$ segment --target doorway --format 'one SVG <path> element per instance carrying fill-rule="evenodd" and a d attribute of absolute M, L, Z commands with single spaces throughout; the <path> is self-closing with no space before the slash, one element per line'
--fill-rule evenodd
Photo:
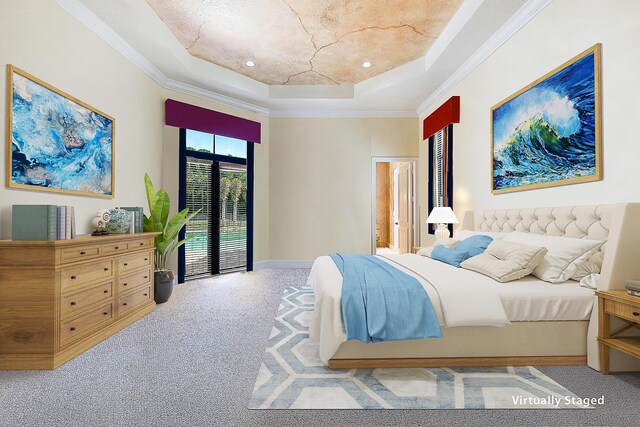
<path fill-rule="evenodd" d="M 186 225 L 181 234 L 181 239 L 189 239 L 179 250 L 179 282 L 211 275 L 236 271 L 252 271 L 252 233 L 253 169 L 253 144 L 243 141 L 191 130 L 181 129 L 180 138 L 180 209 L 189 208 L 190 212 L 200 211 Z"/>
<path fill-rule="evenodd" d="M 411 253 L 417 238 L 418 229 L 415 224 L 415 218 L 417 218 L 417 204 L 415 199 L 417 182 L 417 158 L 373 158 L 372 171 L 372 239 L 371 250 L 373 254 L 396 254 Z"/>

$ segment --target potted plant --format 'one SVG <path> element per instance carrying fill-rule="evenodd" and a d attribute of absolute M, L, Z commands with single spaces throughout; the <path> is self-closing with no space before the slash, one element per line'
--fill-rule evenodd
<path fill-rule="evenodd" d="M 154 280 L 154 299 L 157 304 L 167 302 L 172 293 L 174 284 L 174 273 L 166 267 L 168 259 L 173 252 L 192 237 L 179 241 L 178 239 L 179 233 L 189 220 L 201 210 L 199 210 L 189 215 L 189 209 L 185 208 L 169 219 L 170 203 L 170 196 L 164 189 L 160 189 L 156 192 L 149 175 L 145 173 L 145 186 L 150 212 L 149 216 L 144 215 L 144 224 L 143 228 L 145 232 L 157 232 L 161 233 L 155 238 L 155 250 L 154 259 L 155 263 Z"/>

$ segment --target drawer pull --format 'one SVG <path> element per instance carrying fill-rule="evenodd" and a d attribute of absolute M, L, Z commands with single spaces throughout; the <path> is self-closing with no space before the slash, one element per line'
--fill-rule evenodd
<path fill-rule="evenodd" d="M 115 246 L 114 248 L 115 250 L 119 250 L 120 249 L 119 246 Z"/>
<path fill-rule="evenodd" d="M 144 276 L 145 279 L 148 279 L 148 276 Z"/>
<path fill-rule="evenodd" d="M 76 280 L 77 278 L 77 276 L 76 275 L 72 275 L 71 278 L 71 280 Z"/>
<path fill-rule="evenodd" d="M 104 271 L 109 271 L 109 269 L 110 268 L 106 267 L 105 266 Z"/>
<path fill-rule="evenodd" d="M 127 303 L 125 302 L 124 301 L 123 306 L 127 306 Z"/>
<path fill-rule="evenodd" d="M 148 261 L 148 258 L 143 259 L 146 261 Z"/>
<path fill-rule="evenodd" d="M 142 242 L 138 244 L 141 246 L 144 246 L 144 243 Z"/>
<path fill-rule="evenodd" d="M 128 266 L 128 263 L 125 263 L 122 265 L 127 266 Z"/>
<path fill-rule="evenodd" d="M 104 314 L 105 316 L 109 314 L 108 312 L 103 312 L 103 316 Z"/>
<path fill-rule="evenodd" d="M 148 294 L 146 293 L 142 294 L 145 296 L 148 296 Z"/>
<path fill-rule="evenodd" d="M 76 330 L 76 327 L 72 327 L 71 326 L 70 331 L 72 331 L 72 332 Z"/>
<path fill-rule="evenodd" d="M 77 304 L 75 303 L 77 302 L 74 301 L 70 302 L 71 307 L 72 306 L 75 306 Z"/>
<path fill-rule="evenodd" d="M 127 287 L 125 286 L 129 285 L 127 283 L 123 283 L 123 286 Z"/>
<path fill-rule="evenodd" d="M 82 251 L 81 250 L 80 255 L 86 255 L 86 251 Z"/>
<path fill-rule="evenodd" d="M 633 312 L 632 314 L 635 316 L 640 316 L 640 312 Z"/>
<path fill-rule="evenodd" d="M 109 293 L 108 289 L 105 289 L 103 292 L 103 293 L 108 294 Z"/>

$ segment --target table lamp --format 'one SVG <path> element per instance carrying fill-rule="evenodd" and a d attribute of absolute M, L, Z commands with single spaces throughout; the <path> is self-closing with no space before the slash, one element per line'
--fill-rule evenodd
<path fill-rule="evenodd" d="M 450 237 L 450 233 L 447 224 L 453 224 L 459 222 L 453 210 L 449 207 L 435 207 L 430 213 L 426 222 L 430 224 L 434 223 L 437 224 L 437 228 L 435 232 L 436 239 L 444 239 Z"/>

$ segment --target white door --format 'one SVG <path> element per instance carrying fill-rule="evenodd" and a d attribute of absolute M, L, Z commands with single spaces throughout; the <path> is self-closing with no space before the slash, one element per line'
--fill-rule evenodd
<path fill-rule="evenodd" d="M 394 171 L 394 177 L 393 182 L 394 194 L 393 217 L 393 226 L 394 236 L 393 245 L 395 250 L 398 250 L 399 244 L 399 230 L 400 232 L 399 223 L 399 175 L 399 170 L 397 167 Z"/>

